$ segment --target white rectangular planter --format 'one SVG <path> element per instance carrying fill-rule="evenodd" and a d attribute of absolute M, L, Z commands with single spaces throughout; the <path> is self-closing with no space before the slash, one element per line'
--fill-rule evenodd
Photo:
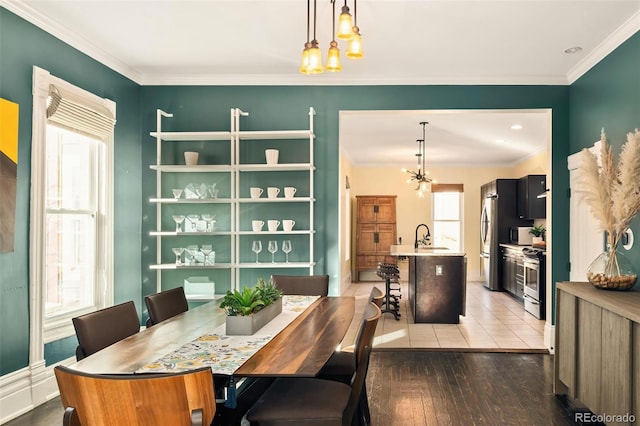
<path fill-rule="evenodd" d="M 282 312 L 282 298 L 279 298 L 272 304 L 252 315 L 246 316 L 226 316 L 226 335 L 252 335 Z"/>

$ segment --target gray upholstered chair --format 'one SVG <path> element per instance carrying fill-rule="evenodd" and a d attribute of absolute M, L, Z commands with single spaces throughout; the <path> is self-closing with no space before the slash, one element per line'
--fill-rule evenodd
<path fill-rule="evenodd" d="M 166 373 L 106 375 L 84 373 L 62 366 L 58 366 L 54 369 L 64 409 L 63 426 L 89 425 L 96 426 L 127 425 L 211 425 L 216 411 L 216 406 L 212 373 L 209 367 L 178 373 Z"/>
<path fill-rule="evenodd" d="M 124 303 L 76 317 L 72 319 L 79 345 L 76 350 L 76 359 L 80 360 L 102 349 L 136 333 L 140 331 L 140 321 L 133 301 L 129 301 Z"/>
<path fill-rule="evenodd" d="M 316 378 L 278 378 L 248 411 L 246 417 L 252 425 L 267 426 L 304 426 L 311 425 L 334 426 L 346 426 L 354 424 L 360 424 L 361 420 L 354 416 L 359 416 L 363 413 L 358 409 L 360 402 L 368 368 L 370 355 L 370 349 L 367 345 L 362 351 L 358 360 L 358 367 L 352 381 L 348 384 L 335 381 Z"/>
<path fill-rule="evenodd" d="M 328 296 L 329 279 L 329 275 L 298 276 L 292 275 L 272 275 L 271 278 L 274 284 L 286 295 Z"/>
<path fill-rule="evenodd" d="M 150 327 L 174 316 L 187 311 L 188 309 L 188 304 L 183 287 L 179 287 L 153 294 L 145 297 L 145 301 L 148 311 L 149 317 L 146 323 L 146 327 Z"/>

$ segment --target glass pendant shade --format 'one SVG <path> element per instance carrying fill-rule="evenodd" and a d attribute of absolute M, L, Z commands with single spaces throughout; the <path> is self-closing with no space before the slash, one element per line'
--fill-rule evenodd
<path fill-rule="evenodd" d="M 363 55 L 361 36 L 358 27 L 354 25 L 353 30 L 354 34 L 349 43 L 348 49 L 346 53 L 346 56 L 351 59 L 362 59 Z"/>
<path fill-rule="evenodd" d="M 305 43 L 305 46 L 303 50 L 302 55 L 301 65 L 299 69 L 300 72 L 304 74 L 309 74 L 308 69 L 310 60 L 309 56 L 310 56 L 309 51 L 311 46 L 310 43 Z"/>
<path fill-rule="evenodd" d="M 309 63 L 307 68 L 308 74 L 321 74 L 324 70 L 322 63 L 322 53 L 318 45 L 317 40 L 313 40 L 309 49 Z"/>
<path fill-rule="evenodd" d="M 346 5 L 342 7 L 338 25 L 338 30 L 336 35 L 339 39 L 346 40 L 350 40 L 354 35 L 352 30 L 353 26 L 352 16 L 349 12 L 349 9 Z"/>
<path fill-rule="evenodd" d="M 337 42 L 335 40 L 330 43 L 330 47 L 328 53 L 326 68 L 327 72 L 338 72 L 342 70 L 340 58 L 340 52 L 337 46 Z"/>

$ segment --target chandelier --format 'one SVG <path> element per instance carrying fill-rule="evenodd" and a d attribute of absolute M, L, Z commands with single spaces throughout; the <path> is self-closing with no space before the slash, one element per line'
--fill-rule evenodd
<path fill-rule="evenodd" d="M 417 171 L 414 171 L 403 168 L 402 172 L 410 173 L 411 177 L 407 181 L 408 184 L 413 182 L 417 183 L 416 191 L 418 191 L 418 197 L 424 197 L 425 193 L 431 190 L 431 185 L 432 179 L 426 176 L 430 173 L 425 169 L 425 154 L 426 126 L 427 122 L 421 122 L 418 124 L 422 125 L 423 133 L 422 139 L 415 140 L 419 143 L 418 151 L 415 155 L 417 158 Z"/>
<path fill-rule="evenodd" d="M 322 55 L 316 35 L 317 16 L 316 12 L 317 0 L 313 0 L 313 40 L 310 35 L 311 11 L 311 1 L 307 0 L 307 37 L 302 54 L 302 58 L 301 65 L 299 69 L 301 73 L 309 75 L 322 73 L 323 71 L 334 72 L 339 72 L 342 68 L 340 57 L 340 52 L 336 38 L 349 42 L 346 56 L 351 59 L 360 59 L 363 55 L 361 37 L 357 23 L 357 17 L 356 0 L 354 0 L 354 13 L 353 20 L 346 0 L 341 9 L 337 33 L 335 23 L 335 4 L 337 0 L 330 0 L 332 5 L 332 40 L 329 45 L 327 60 L 327 65 L 323 67 Z"/>

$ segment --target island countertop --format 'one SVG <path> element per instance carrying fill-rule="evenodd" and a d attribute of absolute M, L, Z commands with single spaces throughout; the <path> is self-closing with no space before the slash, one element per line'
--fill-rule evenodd
<path fill-rule="evenodd" d="M 413 245 L 392 245 L 390 248 L 390 255 L 395 256 L 451 256 L 464 257 L 465 253 L 456 252 L 452 251 L 447 248 L 429 247 L 422 247 L 415 249 Z"/>

